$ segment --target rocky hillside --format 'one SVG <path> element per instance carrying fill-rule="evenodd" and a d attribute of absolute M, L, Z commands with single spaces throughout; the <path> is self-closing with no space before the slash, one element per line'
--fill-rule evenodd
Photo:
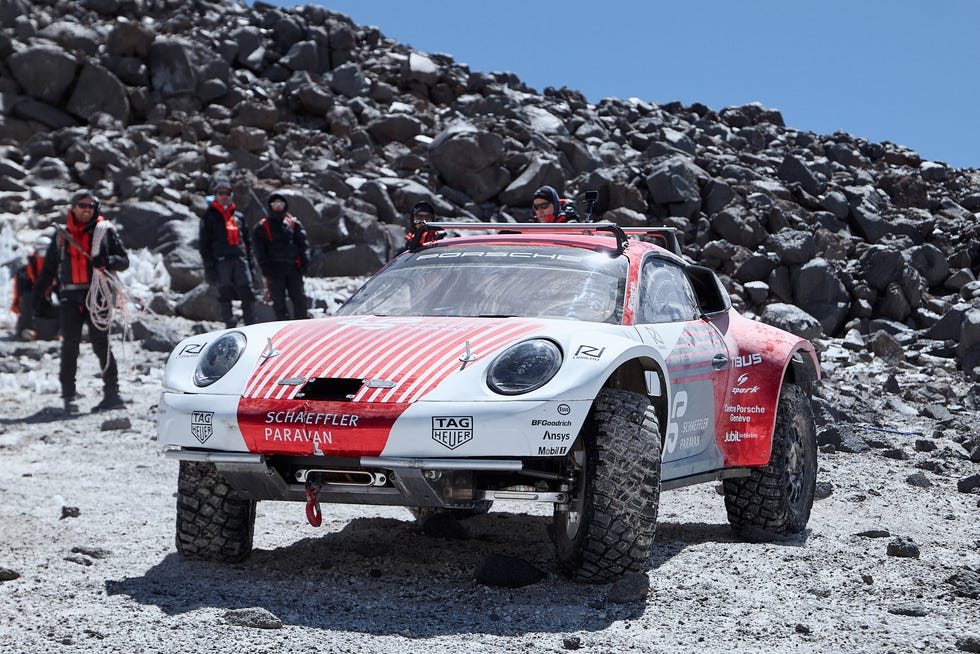
<path fill-rule="evenodd" d="M 407 210 L 419 199 L 432 200 L 442 215 L 456 220 L 529 221 L 531 192 L 545 182 L 578 199 L 587 190 L 599 191 L 596 217 L 626 225 L 670 225 L 682 231 L 686 255 L 720 271 L 741 309 L 810 337 L 844 337 L 856 351 L 892 352 L 918 366 L 933 359 L 952 360 L 974 380 L 980 375 L 980 226 L 980 171 L 952 169 L 892 143 L 873 143 L 842 133 L 824 135 L 787 128 L 779 112 L 755 104 L 720 109 L 609 98 L 592 105 L 575 89 L 530 89 L 513 74 L 473 71 L 446 55 L 421 53 L 316 5 L 290 9 L 207 0 L 0 0 L 0 212 L 26 242 L 62 215 L 69 194 L 79 188 L 95 189 L 131 249 L 149 247 L 163 255 L 172 283 L 155 307 L 193 319 L 213 319 L 194 243 L 198 212 L 215 173 L 233 178 L 238 203 L 253 223 L 262 213 L 257 197 L 282 188 L 316 244 L 313 274 L 326 277 L 370 274 L 402 244 Z"/>

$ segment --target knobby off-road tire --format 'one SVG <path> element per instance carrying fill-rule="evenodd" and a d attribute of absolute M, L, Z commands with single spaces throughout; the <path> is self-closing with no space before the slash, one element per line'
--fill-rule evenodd
<path fill-rule="evenodd" d="M 816 429 L 809 399 L 799 386 L 785 383 L 781 390 L 775 425 L 770 462 L 766 467 L 754 469 L 749 477 L 728 479 L 723 484 L 728 518 L 734 530 L 746 539 L 759 541 L 775 539 L 802 532 L 807 524 L 814 499 L 817 466 L 816 447 Z"/>
<path fill-rule="evenodd" d="M 647 567 L 655 534 L 661 486 L 661 443 L 658 418 L 645 395 L 615 389 L 605 389 L 596 397 L 592 412 L 568 457 L 569 472 L 575 477 L 570 512 L 554 511 L 554 538 L 559 565 L 564 572 L 579 581 L 599 583 L 613 580 L 627 572 L 642 572 Z"/>
<path fill-rule="evenodd" d="M 230 487 L 213 465 L 208 463 L 181 461 L 178 482 L 176 533 L 176 546 L 179 553 L 186 558 L 216 562 L 231 563 L 242 561 L 251 553 L 252 548 L 256 508 L 256 502 Z"/>

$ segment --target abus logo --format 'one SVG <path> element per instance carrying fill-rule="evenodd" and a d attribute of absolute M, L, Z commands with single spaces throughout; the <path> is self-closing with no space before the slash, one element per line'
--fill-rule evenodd
<path fill-rule="evenodd" d="M 432 416 L 432 438 L 449 449 L 455 449 L 473 439 L 473 420 L 472 416 Z"/>
<path fill-rule="evenodd" d="M 733 363 L 736 368 L 752 366 L 762 362 L 761 354 L 757 353 L 753 353 L 753 354 L 737 356 L 733 358 Z"/>

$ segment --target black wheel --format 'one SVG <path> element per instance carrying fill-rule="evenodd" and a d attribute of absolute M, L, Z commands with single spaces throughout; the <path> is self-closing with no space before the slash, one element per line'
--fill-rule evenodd
<path fill-rule="evenodd" d="M 753 470 L 749 477 L 728 479 L 723 484 L 728 518 L 734 530 L 744 537 L 754 540 L 773 539 L 801 532 L 806 528 L 813 503 L 816 483 L 816 427 L 809 399 L 799 385 L 785 384 L 781 390 L 773 438 L 771 458 L 768 465 Z"/>
<path fill-rule="evenodd" d="M 562 570 L 576 580 L 599 583 L 612 580 L 628 572 L 640 572 L 646 570 L 655 534 L 660 492 L 661 444 L 658 417 L 645 395 L 622 390 L 605 389 L 597 396 L 590 416 L 567 458 L 567 471 L 572 480 L 570 509 L 555 508 L 553 531 L 558 561 Z"/>
<path fill-rule="evenodd" d="M 176 535 L 176 546 L 179 553 L 186 558 L 228 563 L 239 562 L 247 557 L 252 549 L 256 507 L 256 501 L 231 488 L 211 463 L 181 461 L 178 480 Z"/>

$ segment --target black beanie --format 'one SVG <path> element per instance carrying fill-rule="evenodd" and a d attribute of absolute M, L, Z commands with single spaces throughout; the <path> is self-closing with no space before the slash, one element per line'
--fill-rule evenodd
<path fill-rule="evenodd" d="M 274 200 L 279 200 L 287 204 L 283 209 L 285 212 L 288 208 L 288 203 L 285 197 L 281 193 L 275 192 L 268 196 L 267 203 L 271 210 L 271 205 Z"/>
<path fill-rule="evenodd" d="M 426 201 L 420 201 L 413 207 L 412 212 L 413 218 L 418 212 L 422 211 L 427 212 L 435 216 L 435 212 L 434 208 L 432 204 Z"/>
<path fill-rule="evenodd" d="M 532 199 L 543 199 L 554 205 L 556 213 L 560 208 L 560 199 L 556 190 L 552 187 L 547 185 L 541 187 L 536 190 L 532 198 Z"/>

